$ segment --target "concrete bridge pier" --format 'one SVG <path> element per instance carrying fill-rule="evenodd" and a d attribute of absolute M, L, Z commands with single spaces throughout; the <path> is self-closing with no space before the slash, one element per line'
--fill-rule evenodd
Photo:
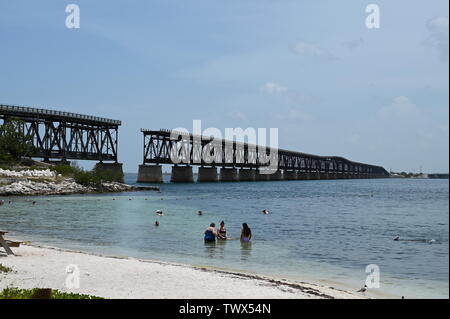
<path fill-rule="evenodd" d="M 323 180 L 328 180 L 329 178 L 329 173 L 327 172 L 320 172 L 320 179 Z"/>
<path fill-rule="evenodd" d="M 278 170 L 269 175 L 269 180 L 274 181 L 279 181 L 284 179 L 284 178 L 283 174 L 281 170 Z"/>
<path fill-rule="evenodd" d="M 220 181 L 225 182 L 232 182 L 237 181 L 239 180 L 238 171 L 237 169 L 233 168 L 221 168 L 220 171 L 220 178 L 219 176 Z"/>
<path fill-rule="evenodd" d="M 110 176 L 112 180 L 119 182 L 123 182 L 124 175 L 123 172 L 123 164 L 121 163 L 108 163 L 100 162 L 95 165 L 95 169 L 96 171 L 104 173 Z"/>
<path fill-rule="evenodd" d="M 267 171 L 266 173 L 265 171 L 266 174 L 263 174 L 262 171 L 258 170 L 258 172 L 256 174 L 256 180 L 259 181 L 270 181 L 270 175 L 272 174 L 267 174 Z"/>
<path fill-rule="evenodd" d="M 218 180 L 217 169 L 214 167 L 207 168 L 205 167 L 200 167 L 198 171 L 198 182 L 217 182 Z"/>
<path fill-rule="evenodd" d="M 189 183 L 194 182 L 192 166 L 173 166 L 172 169 L 171 178 L 171 182 L 178 183 Z"/>
<path fill-rule="evenodd" d="M 297 171 L 293 170 L 292 171 L 284 170 L 283 175 L 283 179 L 286 180 L 297 180 Z"/>
<path fill-rule="evenodd" d="M 163 183 L 162 166 L 160 165 L 139 165 L 138 175 L 137 180 L 138 183 Z"/>
<path fill-rule="evenodd" d="M 296 179 L 301 180 L 308 180 L 310 179 L 310 175 L 309 172 L 304 172 L 298 171 L 298 175 L 297 173 L 298 178 Z"/>
<path fill-rule="evenodd" d="M 256 170 L 250 169 L 239 169 L 239 181 L 255 181 L 256 179 L 257 173 L 256 175 Z"/>
<path fill-rule="evenodd" d="M 310 177 L 309 179 L 316 180 L 320 180 L 320 172 L 318 171 L 313 171 L 315 172 L 311 172 Z"/>

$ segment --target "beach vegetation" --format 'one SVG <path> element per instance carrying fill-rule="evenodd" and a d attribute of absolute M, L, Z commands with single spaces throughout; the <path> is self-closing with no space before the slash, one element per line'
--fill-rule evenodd
<path fill-rule="evenodd" d="M 77 165 L 75 162 L 71 164 L 64 164 L 56 165 L 50 169 L 61 175 L 65 177 L 69 177 L 74 178 L 75 182 L 85 186 L 92 186 L 96 187 L 100 186 L 104 182 L 108 182 L 117 181 L 122 182 L 123 178 L 122 174 L 110 171 L 102 170 L 96 166 L 91 170 L 86 170 Z"/>
<path fill-rule="evenodd" d="M 31 155 L 35 151 L 35 147 L 33 145 L 33 135 L 25 133 L 24 121 L 12 119 L 7 121 L 0 126 L 0 164 L 5 165 L 5 164 L 10 165 L 19 162 L 22 157 L 26 157 Z"/>
<path fill-rule="evenodd" d="M 37 297 L 42 289 L 37 288 L 31 289 L 22 289 L 9 287 L 4 289 L 0 293 L 0 299 L 33 299 Z M 73 293 L 62 292 L 58 290 L 54 290 L 52 289 L 50 293 L 50 299 L 103 299 L 105 298 L 90 295 Z"/>
<path fill-rule="evenodd" d="M 7 273 L 12 271 L 12 268 L 10 268 L 1 264 L 0 265 L 0 273 L 3 272 L 3 273 Z"/>

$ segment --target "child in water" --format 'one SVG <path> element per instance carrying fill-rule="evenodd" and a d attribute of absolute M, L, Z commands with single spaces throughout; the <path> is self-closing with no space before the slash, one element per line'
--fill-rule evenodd
<path fill-rule="evenodd" d="M 242 227 L 243 227 L 242 229 L 240 238 L 241 242 L 249 243 L 251 241 L 252 235 L 251 230 L 248 226 L 247 223 L 243 223 Z"/>
<path fill-rule="evenodd" d="M 217 238 L 224 240 L 228 239 L 227 238 L 227 230 L 226 230 L 224 221 L 221 221 L 219 228 L 217 232 Z"/>

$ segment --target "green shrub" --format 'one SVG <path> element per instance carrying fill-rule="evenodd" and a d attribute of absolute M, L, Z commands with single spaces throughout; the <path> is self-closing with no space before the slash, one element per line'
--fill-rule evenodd
<path fill-rule="evenodd" d="M 6 164 L 10 164 L 19 162 L 22 156 L 23 157 L 29 156 L 35 152 L 35 148 L 33 145 L 33 136 L 30 134 L 27 135 L 25 132 L 24 122 L 16 119 L 12 119 L 4 122 L 4 124 L 0 125 L 0 163 Z"/>
<path fill-rule="evenodd" d="M 12 269 L 8 267 L 1 264 L 0 265 L 0 272 L 2 272 L 7 273 L 12 271 Z"/>
<path fill-rule="evenodd" d="M 7 288 L 0 292 L 0 299 L 32 299 L 34 294 L 40 290 L 39 288 L 29 289 Z M 51 292 L 50 299 L 105 299 L 100 297 L 82 294 L 61 292 L 57 290 L 52 290 Z"/>
<path fill-rule="evenodd" d="M 51 167 L 50 169 L 54 171 L 58 174 L 60 174 L 63 176 L 68 176 L 72 177 L 74 173 L 78 170 L 80 170 L 81 169 L 75 166 L 72 166 L 68 164 L 59 164 L 61 165 L 56 165 Z"/>
<path fill-rule="evenodd" d="M 100 169 L 96 166 L 91 170 L 85 170 L 80 167 L 75 163 L 71 165 L 65 164 L 56 165 L 50 169 L 61 175 L 67 177 L 72 177 L 78 183 L 85 186 L 99 186 L 103 182 L 122 181 L 123 177 L 122 174 L 115 172 Z"/>

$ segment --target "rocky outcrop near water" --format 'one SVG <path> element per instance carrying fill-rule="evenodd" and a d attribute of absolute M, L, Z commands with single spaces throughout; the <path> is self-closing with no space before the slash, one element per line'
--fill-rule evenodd
<path fill-rule="evenodd" d="M 52 178 L 57 177 L 57 173 L 49 169 L 41 170 L 34 169 L 20 170 L 19 171 L 13 170 L 4 169 L 0 168 L 0 177 L 8 177 L 25 178 L 29 177 L 48 178 Z"/>
<path fill-rule="evenodd" d="M 13 171 L 0 169 L 0 196 L 19 196 L 42 195 L 60 195 L 77 194 L 96 193 L 119 192 L 144 191 L 159 191 L 159 187 L 148 187 L 134 186 L 116 182 L 103 182 L 96 185 L 88 186 L 77 183 L 73 178 L 64 178 L 52 171 L 48 170 L 35 170 Z"/>

